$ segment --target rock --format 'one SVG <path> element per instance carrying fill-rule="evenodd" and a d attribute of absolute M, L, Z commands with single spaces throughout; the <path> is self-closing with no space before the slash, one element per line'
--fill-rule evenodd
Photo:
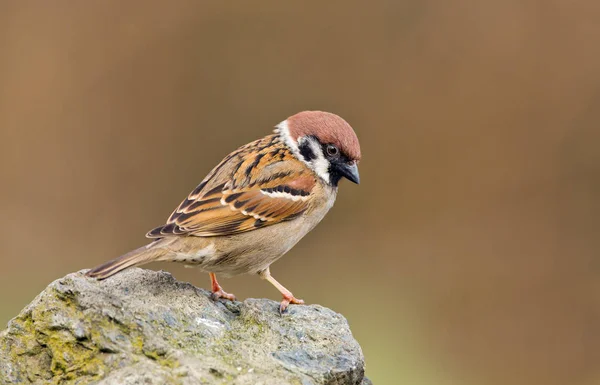
<path fill-rule="evenodd" d="M 0 383 L 37 384 L 103 384 L 295 384 L 299 385 L 326 384 L 368 384 L 364 377 L 364 358 L 359 345 L 353 338 L 347 322 L 341 315 L 319 305 L 293 306 L 282 317 L 278 312 L 278 302 L 264 299 L 248 299 L 243 302 L 211 301 L 208 291 L 177 281 L 168 273 L 132 268 L 103 281 L 86 278 L 83 271 L 71 274 L 52 283 L 0 333 Z"/>

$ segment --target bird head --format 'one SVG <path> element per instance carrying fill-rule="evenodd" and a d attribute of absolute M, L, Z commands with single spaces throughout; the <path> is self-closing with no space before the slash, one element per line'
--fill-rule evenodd
<path fill-rule="evenodd" d="M 358 184 L 360 180 L 357 166 L 361 156 L 359 141 L 352 127 L 342 118 L 332 113 L 319 111 L 303 111 L 288 118 L 276 126 L 276 131 L 297 158 L 307 164 L 319 177 L 332 186 L 337 186 L 342 177 Z"/>

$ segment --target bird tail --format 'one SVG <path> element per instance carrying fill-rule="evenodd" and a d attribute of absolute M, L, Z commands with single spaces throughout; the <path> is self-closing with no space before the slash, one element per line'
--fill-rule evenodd
<path fill-rule="evenodd" d="M 161 260 L 161 258 L 169 253 L 169 251 L 160 247 L 156 247 L 160 241 L 156 241 L 129 252 L 119 257 L 94 268 L 86 273 L 86 276 L 96 278 L 101 280 L 109 277 L 129 267 L 138 266 L 154 261 Z"/>

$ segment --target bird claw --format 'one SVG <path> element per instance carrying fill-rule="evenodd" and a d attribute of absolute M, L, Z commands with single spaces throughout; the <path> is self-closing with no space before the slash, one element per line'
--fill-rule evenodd
<path fill-rule="evenodd" d="M 236 296 L 233 294 L 232 294 L 225 292 L 221 289 L 220 290 L 214 291 L 212 292 L 211 297 L 214 301 L 218 300 L 220 298 L 228 299 L 229 300 L 234 301 L 236 300 Z"/>
<path fill-rule="evenodd" d="M 279 311 L 280 315 L 282 315 L 286 312 L 289 305 L 290 304 L 295 304 L 302 305 L 305 303 L 302 299 L 298 299 L 293 296 L 289 296 L 291 297 L 284 297 L 280 304 Z"/>

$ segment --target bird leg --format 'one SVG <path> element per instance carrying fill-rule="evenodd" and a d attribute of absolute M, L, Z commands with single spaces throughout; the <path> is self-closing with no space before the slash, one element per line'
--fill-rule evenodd
<path fill-rule="evenodd" d="M 236 299 L 235 295 L 225 292 L 219 284 L 214 273 L 209 273 L 209 274 L 211 281 L 211 288 L 213 301 L 219 298 L 224 298 L 233 301 Z"/>
<path fill-rule="evenodd" d="M 283 314 L 286 310 L 289 304 L 304 304 L 304 300 L 295 298 L 292 293 L 276 280 L 271 276 L 269 268 L 259 272 L 261 278 L 266 280 L 276 287 L 281 293 L 283 297 L 280 306 L 280 314 Z"/>

